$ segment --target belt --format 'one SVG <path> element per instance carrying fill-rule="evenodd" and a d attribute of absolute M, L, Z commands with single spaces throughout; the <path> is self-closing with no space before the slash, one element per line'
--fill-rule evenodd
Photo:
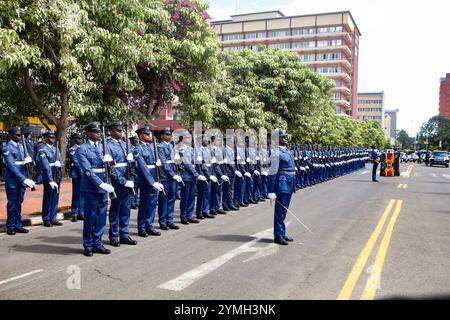
<path fill-rule="evenodd" d="M 246 165 L 246 162 L 242 162 L 239 164 L 243 165 Z"/>
<path fill-rule="evenodd" d="M 172 160 L 168 160 L 166 161 L 165 162 L 165 163 L 170 164 L 174 163 L 174 161 Z"/>
<path fill-rule="evenodd" d="M 115 165 L 114 164 L 113 168 L 117 168 L 126 167 L 128 166 L 128 163 L 119 163 Z"/>
<path fill-rule="evenodd" d="M 284 172 L 279 172 L 279 174 L 286 175 L 294 176 L 295 174 L 295 172 L 288 172 L 282 171 Z"/>
<path fill-rule="evenodd" d="M 157 167 L 154 165 L 147 165 L 147 168 L 151 169 L 155 169 Z"/>
<path fill-rule="evenodd" d="M 206 164 L 205 163 L 206 167 L 211 167 L 211 164 Z"/>
<path fill-rule="evenodd" d="M 50 168 L 51 167 L 54 167 L 55 165 L 55 163 L 49 163 Z"/>
<path fill-rule="evenodd" d="M 105 169 L 103 168 L 94 168 L 91 170 L 95 173 L 105 173 Z"/>
<path fill-rule="evenodd" d="M 15 163 L 14 161 L 15 165 L 25 165 L 24 161 L 15 161 Z"/>

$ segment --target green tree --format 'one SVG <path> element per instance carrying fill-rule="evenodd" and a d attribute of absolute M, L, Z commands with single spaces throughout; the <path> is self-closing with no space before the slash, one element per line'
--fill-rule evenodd
<path fill-rule="evenodd" d="M 430 147 L 435 148 L 439 148 L 440 141 L 443 149 L 450 149 L 450 119 L 440 116 L 435 116 L 430 119 L 422 125 L 419 134 L 418 142 L 423 145 L 428 140 Z"/>
<path fill-rule="evenodd" d="M 403 149 L 406 149 L 412 147 L 414 144 L 415 140 L 414 138 L 409 136 L 405 130 L 399 130 L 401 131 L 397 131 L 397 140 L 400 144 Z"/>

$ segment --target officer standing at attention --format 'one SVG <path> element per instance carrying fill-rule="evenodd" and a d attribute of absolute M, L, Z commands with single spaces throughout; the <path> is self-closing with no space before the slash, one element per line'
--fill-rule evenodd
<path fill-rule="evenodd" d="M 142 196 L 139 203 L 137 223 L 138 221 L 138 233 L 140 237 L 159 236 L 162 234 L 155 230 L 153 225 L 154 221 L 158 197 L 159 193 L 164 191 L 164 186 L 160 183 L 157 182 L 157 176 L 155 155 L 153 145 L 150 144 L 151 138 L 151 132 L 148 126 L 135 130 L 139 138 L 139 142 L 135 147 L 133 153 L 137 163 L 137 172 L 136 183 Z"/>
<path fill-rule="evenodd" d="M 111 168 L 111 180 L 117 196 L 116 198 L 111 200 L 111 204 L 109 212 L 109 224 L 110 222 L 109 234 L 110 244 L 115 247 L 119 247 L 121 244 L 136 245 L 137 241 L 131 239 L 129 232 L 129 224 L 131 209 L 131 189 L 134 189 L 134 177 L 126 178 L 128 162 L 134 160 L 133 154 L 126 154 L 126 143 L 122 140 L 123 136 L 123 125 L 121 121 L 113 121 L 108 127 L 110 134 L 110 138 L 107 142 L 108 149 L 113 160 L 116 164 Z"/>
<path fill-rule="evenodd" d="M 108 193 L 115 192 L 114 187 L 106 182 L 104 163 L 106 160 L 103 154 L 103 146 L 99 143 L 101 135 L 100 125 L 97 121 L 87 125 L 85 129 L 88 140 L 77 150 L 77 157 L 81 172 L 81 196 L 84 200 L 84 213 L 83 236 L 84 255 L 90 257 L 94 253 L 109 254 L 112 252 L 103 246 L 102 238 L 106 225 L 106 221 L 108 198 Z"/>
<path fill-rule="evenodd" d="M 379 182 L 376 178 L 377 170 L 380 160 L 380 154 L 378 150 L 376 145 L 374 145 L 370 148 L 372 148 L 371 155 L 371 160 L 373 161 L 372 180 L 374 182 Z"/>
<path fill-rule="evenodd" d="M 33 188 L 35 187 L 35 182 L 30 179 L 27 175 L 25 164 L 33 162 L 31 157 L 25 157 L 24 150 L 21 141 L 21 127 L 13 127 L 8 131 L 10 140 L 3 149 L 3 156 L 6 166 L 4 175 L 5 183 L 5 188 L 7 199 L 7 221 L 6 226 L 8 235 L 15 235 L 16 233 L 28 233 L 29 231 L 23 227 L 21 217 L 21 208 L 24 198 L 26 187 Z"/>
<path fill-rule="evenodd" d="M 59 150 L 57 151 L 55 145 L 56 137 L 54 132 L 48 131 L 43 134 L 44 143 L 45 143 L 38 153 L 39 161 L 42 171 L 42 182 L 44 185 L 44 191 L 42 209 L 42 219 L 45 227 L 62 226 L 61 222 L 57 221 L 57 212 L 59 197 L 60 184 L 62 179 L 61 170 L 57 170 L 56 168 L 63 168 L 63 162 Z"/>
<path fill-rule="evenodd" d="M 78 162 L 78 158 L 76 153 L 80 146 L 83 142 L 83 138 L 82 134 L 78 133 L 71 134 L 71 142 L 72 144 L 67 153 L 69 159 L 71 163 L 70 172 L 70 177 L 72 180 L 72 192 L 71 215 L 71 221 L 76 222 L 79 220 L 83 220 L 84 218 L 83 200 L 81 197 L 81 177 L 82 173 Z"/>
<path fill-rule="evenodd" d="M 211 214 L 226 214 L 226 212 L 221 209 L 223 184 L 231 183 L 229 179 L 223 172 L 223 152 L 220 143 L 222 142 L 214 136 L 212 136 L 210 141 L 211 141 L 210 147 L 211 157 L 211 167 L 218 181 L 212 184 L 211 188 L 210 209 Z M 221 179 L 224 183 L 219 183 Z"/>
<path fill-rule="evenodd" d="M 293 155 L 287 148 L 288 144 L 286 132 L 281 129 L 277 129 L 276 133 L 279 138 L 279 145 L 271 157 L 271 167 L 269 173 L 268 188 L 270 201 L 276 201 L 274 219 L 274 242 L 281 245 L 287 245 L 294 240 L 290 237 L 286 236 L 286 230 L 284 222 L 287 212 L 286 208 L 289 208 L 292 195 L 295 191 L 295 163 Z"/>
<path fill-rule="evenodd" d="M 223 164 L 224 170 L 227 175 L 229 179 L 229 183 L 225 183 L 223 187 L 223 211 L 238 211 L 240 206 L 236 206 L 233 200 L 235 181 L 235 179 L 239 179 L 239 174 L 242 178 L 242 174 L 238 170 L 235 162 L 234 141 L 234 136 L 226 136 L 224 150 L 223 152 L 224 156 Z"/>
<path fill-rule="evenodd" d="M 193 218 L 193 214 L 195 202 L 196 185 L 197 181 L 203 183 L 207 181 L 206 177 L 198 173 L 195 167 L 195 153 L 192 144 L 192 138 L 188 131 L 186 130 L 180 134 L 179 139 L 178 150 L 182 163 L 182 167 L 181 176 L 184 182 L 184 186 L 181 187 L 180 215 L 181 223 L 186 225 L 192 223 L 196 224 L 200 221 Z"/>
<path fill-rule="evenodd" d="M 160 137 L 161 141 L 158 146 L 158 155 L 163 167 L 161 174 L 161 182 L 164 186 L 165 194 L 159 196 L 158 207 L 158 212 L 160 228 L 163 230 L 167 230 L 171 229 L 176 230 L 180 228 L 174 223 L 174 212 L 177 189 L 177 183 L 181 183 L 183 180 L 181 176 L 177 175 L 176 170 L 176 165 L 174 161 L 174 151 L 171 143 L 172 133 L 170 128 L 165 128 L 160 130 Z"/>

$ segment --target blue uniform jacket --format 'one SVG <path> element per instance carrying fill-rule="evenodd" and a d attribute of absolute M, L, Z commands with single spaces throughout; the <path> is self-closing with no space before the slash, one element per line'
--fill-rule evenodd
<path fill-rule="evenodd" d="M 45 143 L 38 153 L 39 161 L 42 171 L 42 183 L 48 183 L 54 181 L 54 177 L 56 169 L 57 168 L 53 166 L 56 160 L 60 161 L 62 169 L 64 164 L 60 152 L 58 152 L 58 159 L 56 159 L 56 146 L 50 146 Z"/>
<path fill-rule="evenodd" d="M 92 145 L 90 141 L 87 142 L 81 145 L 77 152 L 78 160 L 82 174 L 81 179 L 81 192 L 99 193 L 103 194 L 107 192 L 100 188 L 99 189 L 100 184 L 106 182 L 104 171 L 103 154 L 102 144 L 99 143 L 97 149 Z"/>
<path fill-rule="evenodd" d="M 246 171 L 247 173 L 246 166 L 246 158 L 245 149 L 243 148 L 237 147 L 236 150 L 236 165 L 239 171 L 243 174 L 245 174 Z"/>
<path fill-rule="evenodd" d="M 145 183 L 152 186 L 157 179 L 156 164 L 154 153 L 154 148 L 152 144 L 140 142 L 133 150 L 133 154 L 137 163 L 137 172 L 136 183 L 141 184 Z"/>
<path fill-rule="evenodd" d="M 68 149 L 68 156 L 71 162 L 70 174 L 70 178 L 75 179 L 80 178 L 82 174 L 78 161 L 78 158 L 76 153 L 79 148 L 79 146 L 75 144 L 73 146 Z"/>
<path fill-rule="evenodd" d="M 116 182 L 120 185 L 124 186 L 128 179 L 126 178 L 127 170 L 127 159 L 126 146 L 123 140 L 108 139 L 107 144 L 109 153 L 113 159 L 117 164 L 111 169 L 111 179 Z M 130 180 L 133 181 L 133 177 L 130 177 Z"/>
<path fill-rule="evenodd" d="M 181 144 L 179 148 L 179 153 L 183 163 L 181 175 L 184 181 L 196 181 L 199 175 L 195 167 L 195 154 L 194 149 L 190 146 L 183 144 Z"/>
<path fill-rule="evenodd" d="M 227 173 L 234 175 L 235 171 L 237 171 L 237 167 L 235 161 L 235 154 L 233 149 L 227 145 L 226 145 L 224 149 L 224 159 L 228 160 L 226 164 L 229 172 Z"/>
<path fill-rule="evenodd" d="M 223 155 L 222 151 L 219 147 L 213 146 L 211 149 L 211 156 L 213 161 L 213 159 L 215 160 L 215 164 L 214 168 L 215 170 L 215 175 L 219 178 L 224 175 L 223 170 Z"/>
<path fill-rule="evenodd" d="M 161 141 L 158 145 L 158 155 L 163 167 L 163 169 L 161 173 L 161 180 L 164 181 L 172 181 L 174 176 L 177 175 L 176 170 L 176 166 L 172 158 L 174 154 L 173 152 L 173 148 L 172 144 Z"/>
<path fill-rule="evenodd" d="M 4 175 L 5 183 L 12 182 L 10 183 L 17 184 L 22 183 L 26 178 L 26 170 L 24 164 L 23 166 L 24 155 L 23 151 L 19 149 L 22 147 L 21 144 L 17 144 L 10 140 L 3 149 L 3 157 L 6 165 L 6 169 Z"/>
<path fill-rule="evenodd" d="M 268 182 L 268 193 L 282 193 L 291 194 L 295 192 L 295 165 L 294 158 L 289 150 L 283 147 L 278 147 L 277 153 L 271 157 L 271 161 L 274 168 L 271 168 L 269 177 Z M 278 160 L 278 168 L 276 171 L 276 164 Z"/>

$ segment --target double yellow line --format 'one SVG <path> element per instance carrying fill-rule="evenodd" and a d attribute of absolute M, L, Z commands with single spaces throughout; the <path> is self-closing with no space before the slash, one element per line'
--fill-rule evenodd
<path fill-rule="evenodd" d="M 371 268 L 369 277 L 367 281 L 360 299 L 365 300 L 370 300 L 374 299 L 379 284 L 379 280 L 384 263 L 388 248 L 392 235 L 394 226 L 400 213 L 402 207 L 403 201 L 391 199 L 388 204 L 375 229 L 368 240 L 357 259 L 337 299 L 340 300 L 348 300 L 351 296 L 360 276 L 377 241 L 392 209 L 395 206 L 394 212 L 391 217 L 386 229 L 377 253 L 375 263 Z"/>
<path fill-rule="evenodd" d="M 410 176 L 414 167 L 413 165 L 409 165 L 405 173 L 405 177 L 404 175 L 405 178 L 410 178 Z"/>
<path fill-rule="evenodd" d="M 408 185 L 406 184 L 399 184 L 397 188 L 400 189 L 407 189 L 408 187 Z"/>

